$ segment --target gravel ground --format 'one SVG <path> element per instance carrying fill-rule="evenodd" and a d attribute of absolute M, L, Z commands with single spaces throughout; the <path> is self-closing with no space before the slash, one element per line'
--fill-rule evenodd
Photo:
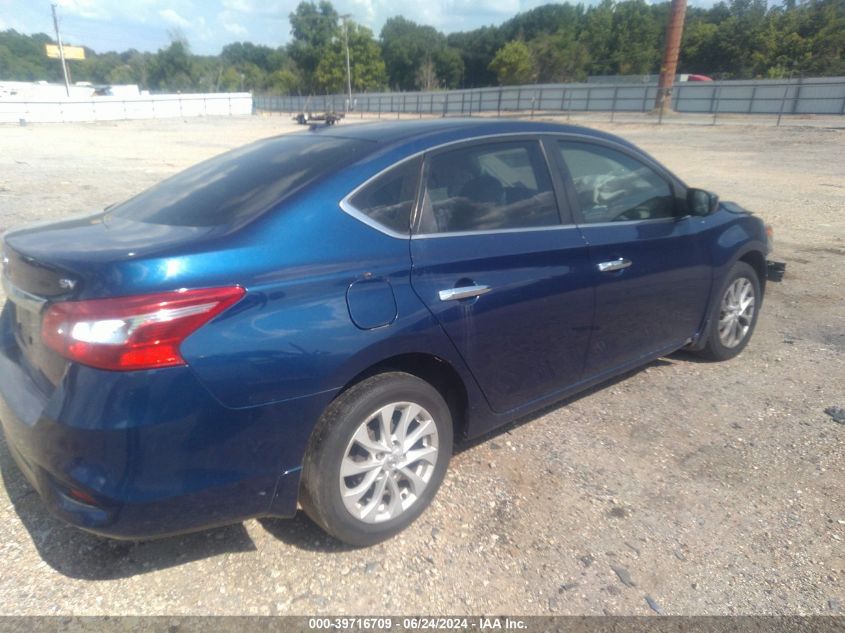
<path fill-rule="evenodd" d="M 739 359 L 711 365 L 684 354 L 673 355 L 459 450 L 434 505 L 407 531 L 382 545 L 355 551 L 327 538 L 305 518 L 254 521 L 190 535 L 145 543 L 114 542 L 85 534 L 52 518 L 12 463 L 6 445 L 0 440 L 0 614 L 290 614 L 331 613 L 696 614 L 845 614 L 845 427 L 823 412 L 829 406 L 845 406 L 845 215 L 845 131 L 824 128 L 704 127 L 596 124 L 638 143 L 688 181 L 753 209 L 776 227 L 776 255 L 790 266 L 783 284 L 771 284 L 754 339 Z M 294 129 L 283 117 L 0 127 L 0 226 L 7 228 L 104 207 L 202 159 L 254 139 Z"/>

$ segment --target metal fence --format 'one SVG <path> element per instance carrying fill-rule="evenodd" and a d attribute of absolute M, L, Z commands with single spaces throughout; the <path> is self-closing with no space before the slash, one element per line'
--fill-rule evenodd
<path fill-rule="evenodd" d="M 615 113 L 646 113 L 653 109 L 657 92 L 656 84 L 547 84 L 446 91 L 354 94 L 351 110 L 355 112 L 381 115 L 408 114 L 443 116 L 504 115 L 511 113 L 585 113 L 593 112 Z M 845 115 L 845 77 L 808 79 L 699 82 L 676 83 L 672 96 L 672 107 L 677 112 L 712 116 L 714 124 L 720 114 L 776 115 L 778 124 L 785 115 Z M 345 95 L 297 96 L 254 95 L 254 106 L 257 111 L 296 112 L 346 112 L 348 99 Z"/>

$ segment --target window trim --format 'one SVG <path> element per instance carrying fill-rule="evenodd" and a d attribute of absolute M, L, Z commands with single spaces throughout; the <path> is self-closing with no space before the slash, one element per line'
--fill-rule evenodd
<path fill-rule="evenodd" d="M 402 159 L 381 170 L 366 180 L 345 196 L 339 203 L 340 208 L 354 218 L 388 236 L 399 239 L 408 239 L 412 233 L 424 163 L 420 152 Z M 420 161 L 416 181 L 413 185 L 414 191 L 412 198 L 409 227 L 408 233 L 402 233 L 394 230 L 374 220 L 368 215 L 354 206 L 351 201 L 358 193 L 382 177 L 412 161 Z"/>
<path fill-rule="evenodd" d="M 579 228 L 573 224 L 565 225 L 557 224 L 553 225 L 534 227 L 523 227 L 504 229 L 493 229 L 473 231 L 462 231 L 435 233 L 416 233 L 411 235 L 411 240 L 443 238 L 466 237 L 480 235 L 491 235 L 515 233 L 525 233 L 563 230 L 564 229 L 571 230 Z"/>
<path fill-rule="evenodd" d="M 668 181 L 678 204 L 687 188 L 685 183 L 648 155 L 637 148 L 632 148 L 613 140 L 570 131 L 538 131 L 534 132 L 511 132 L 499 134 L 488 134 L 449 141 L 412 153 L 378 171 L 342 198 L 338 205 L 342 211 L 383 234 L 396 239 L 424 239 L 456 237 L 482 234 L 482 232 L 420 234 L 416 232 L 427 162 L 424 158 L 431 153 L 490 140 L 513 139 L 517 140 L 521 138 L 539 141 L 550 173 L 562 224 L 554 226 L 491 230 L 488 234 L 549 230 L 572 229 L 581 226 L 600 226 L 596 224 L 588 225 L 580 221 L 581 211 L 576 197 L 573 204 L 574 185 L 564 163 L 562 172 L 558 166 L 563 162 L 558 150 L 549 152 L 548 144 L 560 141 L 570 141 L 609 147 L 646 164 Z M 416 185 L 417 195 L 412 210 L 410 235 L 396 232 L 374 221 L 348 202 L 355 194 L 382 175 L 405 162 L 423 156 Z M 676 217 L 614 222 L 609 224 L 616 226 L 633 223 L 664 221 L 674 221 L 681 219 L 680 215 Z M 568 217 L 564 220 L 564 211 L 568 211 Z"/>

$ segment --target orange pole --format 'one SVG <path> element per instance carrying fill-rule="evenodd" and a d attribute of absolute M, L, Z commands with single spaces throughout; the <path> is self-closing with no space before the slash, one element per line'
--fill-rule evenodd
<path fill-rule="evenodd" d="M 662 114 L 666 111 L 671 109 L 671 96 L 680 50 L 686 6 L 686 0 L 672 0 L 669 18 L 667 25 L 665 50 L 661 67 L 657 94 L 655 104 L 655 108 Z"/>

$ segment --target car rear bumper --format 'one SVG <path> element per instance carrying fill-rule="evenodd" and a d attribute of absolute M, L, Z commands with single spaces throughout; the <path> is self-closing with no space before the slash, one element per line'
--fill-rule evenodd
<path fill-rule="evenodd" d="M 215 400 L 186 366 L 143 372 L 106 372 L 72 364 L 59 385 L 47 390 L 9 351 L 7 336 L 0 350 L 0 421 L 12 456 L 52 513 L 71 524 L 109 537 L 141 539 L 195 530 L 263 515 L 292 516 L 296 510 L 300 464 L 311 428 L 330 399 L 330 393 L 247 409 L 228 409 Z"/>

